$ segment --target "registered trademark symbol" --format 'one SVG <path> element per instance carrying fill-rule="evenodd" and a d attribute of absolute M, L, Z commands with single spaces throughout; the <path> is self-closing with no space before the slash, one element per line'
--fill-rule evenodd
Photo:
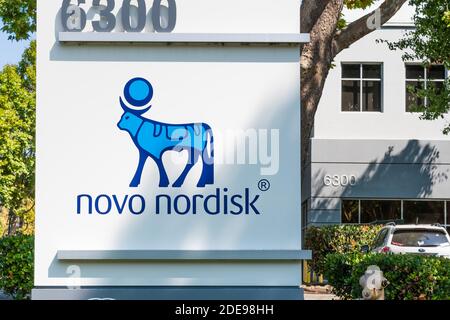
<path fill-rule="evenodd" d="M 267 179 L 263 179 L 259 181 L 258 186 L 259 190 L 263 191 L 264 192 L 269 190 L 271 186 L 269 181 Z"/>

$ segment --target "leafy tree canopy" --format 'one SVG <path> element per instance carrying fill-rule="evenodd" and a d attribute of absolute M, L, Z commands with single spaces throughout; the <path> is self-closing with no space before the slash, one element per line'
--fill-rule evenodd
<path fill-rule="evenodd" d="M 345 0 L 344 3 L 348 9 L 364 9 L 372 5 L 376 0 Z"/>
<path fill-rule="evenodd" d="M 443 64 L 448 71 L 450 68 L 450 0 L 409 0 L 410 5 L 414 5 L 416 9 L 414 17 L 415 29 L 406 33 L 404 38 L 399 41 L 391 43 L 387 42 L 391 50 L 404 50 L 403 59 L 406 61 L 421 61 L 425 67 L 434 64 Z M 443 86 L 436 86 L 429 82 L 427 83 L 426 88 L 419 89 L 409 88 L 410 92 L 427 103 L 422 105 L 418 105 L 413 109 L 422 113 L 421 118 L 427 120 L 434 120 L 443 117 L 450 109 L 450 81 L 448 78 Z M 450 133 L 450 123 L 443 130 L 445 134 Z"/>
<path fill-rule="evenodd" d="M 35 160 L 35 107 L 36 103 L 35 96 L 36 73 L 35 64 L 36 45 L 34 40 L 28 49 L 24 52 L 23 57 L 18 66 L 12 65 L 6 65 L 0 73 L 0 195 L 0 206 L 8 211 L 8 234 L 14 233 L 27 227 L 28 224 L 33 222 L 34 210 L 34 182 Z"/>
<path fill-rule="evenodd" d="M 11 40 L 27 40 L 36 30 L 36 0 L 0 0 L 0 17 L 3 23 L 2 31 L 8 34 L 8 38 Z"/>

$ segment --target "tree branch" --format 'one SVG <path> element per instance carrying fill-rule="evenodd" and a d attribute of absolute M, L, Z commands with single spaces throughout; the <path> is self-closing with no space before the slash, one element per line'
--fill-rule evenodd
<path fill-rule="evenodd" d="M 303 0 L 301 7 L 301 33 L 309 33 L 312 29 L 320 17 L 324 10 L 327 5 L 331 0 Z"/>
<path fill-rule="evenodd" d="M 381 26 L 391 19 L 400 9 L 407 0 L 385 0 L 379 8 L 355 21 L 350 24 L 343 30 L 335 34 L 335 54 L 337 54 L 365 36 L 376 30 L 378 28 L 371 23 L 377 20 L 375 17 L 379 17 L 380 26 Z"/>

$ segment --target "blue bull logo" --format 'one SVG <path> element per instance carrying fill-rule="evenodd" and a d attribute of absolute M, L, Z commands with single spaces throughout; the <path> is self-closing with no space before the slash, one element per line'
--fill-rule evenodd
<path fill-rule="evenodd" d="M 136 172 L 130 184 L 130 187 L 136 187 L 140 186 L 142 173 L 147 159 L 150 158 L 156 162 L 160 176 L 159 187 L 168 187 L 170 183 L 162 160 L 163 154 L 167 151 L 188 151 L 189 157 L 188 163 L 179 178 L 174 182 L 172 186 L 178 188 L 182 186 L 188 174 L 201 157 L 203 168 L 197 187 L 201 188 L 214 183 L 214 163 L 213 136 L 211 128 L 205 123 L 197 124 L 193 123 L 176 125 L 163 123 L 142 117 L 151 107 L 150 102 L 153 97 L 153 87 L 146 79 L 140 78 L 134 78 L 127 83 L 124 90 L 124 97 L 119 99 L 121 106 L 125 111 L 118 125 L 120 130 L 127 131 L 130 135 L 139 152 L 139 161 Z"/>

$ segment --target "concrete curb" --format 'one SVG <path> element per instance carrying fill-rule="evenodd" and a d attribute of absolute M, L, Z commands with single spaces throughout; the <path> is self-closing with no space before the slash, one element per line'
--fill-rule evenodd
<path fill-rule="evenodd" d="M 304 296 L 304 300 L 338 300 L 340 299 L 336 296 L 332 294 L 311 294 L 305 293 Z"/>

